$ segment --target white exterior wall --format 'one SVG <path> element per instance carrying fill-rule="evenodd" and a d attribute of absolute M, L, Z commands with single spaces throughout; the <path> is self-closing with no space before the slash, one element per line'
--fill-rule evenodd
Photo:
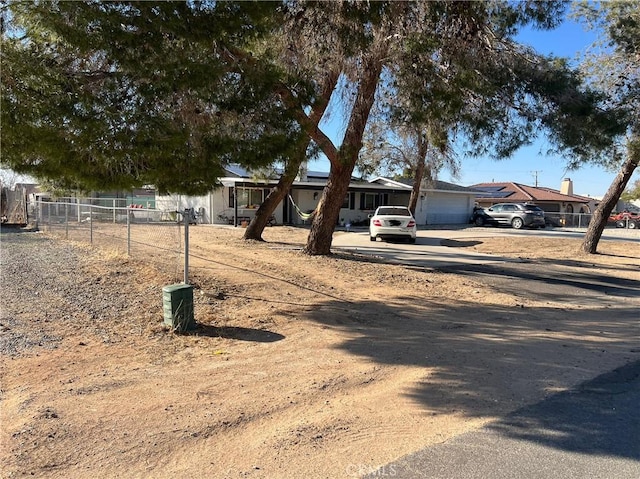
<path fill-rule="evenodd" d="M 315 210 L 323 191 L 318 190 L 314 191 L 310 190 L 300 190 L 296 189 L 292 193 L 293 200 L 302 213 L 306 214 L 310 211 Z M 310 220 L 304 220 L 299 216 L 292 204 L 288 205 L 292 211 L 292 215 L 291 216 L 293 224 L 310 224 Z M 281 215 L 282 208 L 280 206 L 278 213 Z M 316 194 L 317 198 L 315 200 L 313 195 Z M 290 201 L 287 196 L 286 201 Z M 278 220 L 279 224 L 282 221 Z"/>
<path fill-rule="evenodd" d="M 212 214 L 212 223 L 217 224 L 228 224 L 228 222 L 220 216 L 231 218 L 233 217 L 233 204 L 229 204 L 229 192 L 230 188 L 225 186 L 214 190 L 209 195 Z"/>
<path fill-rule="evenodd" d="M 168 195 L 158 195 L 156 198 L 156 208 L 162 212 L 164 217 L 169 214 L 178 210 L 183 210 L 186 208 L 191 208 L 200 214 L 204 213 L 200 221 L 203 223 L 211 223 L 211 213 L 209 199 L 209 195 L 203 196 Z"/>

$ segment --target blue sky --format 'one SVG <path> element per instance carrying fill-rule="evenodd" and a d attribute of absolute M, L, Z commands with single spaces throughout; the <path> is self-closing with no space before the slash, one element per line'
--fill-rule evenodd
<path fill-rule="evenodd" d="M 574 186 L 574 193 L 587 196 L 600 197 L 604 195 L 616 174 L 598 166 L 585 166 L 578 170 L 566 171 L 566 162 L 563 158 L 544 155 L 540 152 L 546 150 L 545 139 L 542 138 L 532 146 L 519 150 L 511 159 L 498 161 L 487 158 L 460 158 L 461 168 L 460 178 L 455 179 L 446 171 L 441 173 L 439 179 L 466 186 L 486 182 L 501 182 L 510 181 L 535 186 L 537 177 L 537 185 L 559 189 L 563 178 L 572 178 Z M 537 31 L 530 29 L 524 30 L 518 38 L 522 42 L 530 45 L 541 53 L 565 57 L 575 60 L 578 54 L 594 43 L 595 33 L 585 31 L 581 25 L 571 20 L 566 20 L 559 28 L 551 31 Z M 329 167 L 328 161 L 321 160 L 309 163 L 309 169 L 313 170 L 328 171 Z M 326 131 L 334 139 L 339 134 L 334 131 Z"/>

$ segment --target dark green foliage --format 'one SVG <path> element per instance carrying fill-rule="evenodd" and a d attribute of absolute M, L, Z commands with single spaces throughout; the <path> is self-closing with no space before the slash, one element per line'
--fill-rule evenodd
<path fill-rule="evenodd" d="M 288 156 L 292 139 L 299 135 L 299 128 L 279 105 L 274 90 L 280 74 L 269 62 L 245 61 L 251 56 L 235 57 L 228 51 L 250 52 L 251 44 L 272 28 L 277 16 L 277 4 L 212 2 L 197 3 L 179 2 L 27 2 L 11 4 L 10 29 L 2 37 L 2 162 L 17 171 L 43 178 L 56 178 L 69 185 L 79 185 L 85 189 L 102 190 L 153 184 L 161 191 L 201 194 L 213 188 L 228 162 L 239 162 L 249 166 L 263 165 Z"/>

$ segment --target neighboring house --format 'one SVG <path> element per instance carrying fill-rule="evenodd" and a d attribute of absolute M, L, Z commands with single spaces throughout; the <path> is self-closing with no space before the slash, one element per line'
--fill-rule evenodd
<path fill-rule="evenodd" d="M 483 192 L 476 197 L 476 203 L 482 207 L 488 207 L 497 203 L 533 203 L 548 213 L 563 213 L 567 214 L 580 213 L 592 213 L 597 205 L 597 199 L 573 194 L 573 182 L 568 178 L 562 181 L 561 190 L 544 187 L 535 187 L 512 182 L 504 183 L 483 183 L 470 186 L 474 190 Z"/>
<path fill-rule="evenodd" d="M 114 191 L 102 192 L 94 191 L 89 193 L 85 196 L 63 197 L 58 197 L 47 191 L 41 191 L 39 187 L 32 191 L 30 195 L 30 201 L 34 202 L 39 201 L 45 201 L 90 204 L 97 206 L 123 208 L 133 205 L 145 208 L 154 209 L 156 193 L 155 189 L 150 186 L 140 188 L 135 188 L 129 191 Z"/>
<path fill-rule="evenodd" d="M 236 224 L 253 219 L 256 210 L 269 193 L 270 189 L 277 184 L 279 178 L 257 178 L 239 165 L 230 165 L 226 168 L 227 176 L 220 178 L 222 186 L 206 195 L 197 197 L 180 195 L 156 196 L 156 207 L 161 210 L 170 211 L 192 208 L 198 212 L 203 223 Z M 408 205 L 412 185 L 383 178 L 376 178 L 371 181 L 352 179 L 339 216 L 339 224 L 365 224 L 369 215 L 380 205 Z M 473 208 L 476 191 L 442 182 L 436 182 L 433 188 L 425 189 L 418 203 L 416 218 L 418 224 L 467 223 Z M 311 223 L 308 215 L 315 210 L 327 181 L 328 172 L 304 171 L 293 184 L 286 199 L 277 206 L 274 215 L 277 223 L 298 225 Z"/>
<path fill-rule="evenodd" d="M 28 198 L 36 188 L 36 184 L 24 183 L 16 183 L 12 188 L 0 184 L 0 221 L 2 224 L 17 225 L 26 225 L 29 219 L 28 208 Z"/>
<path fill-rule="evenodd" d="M 476 203 L 482 207 L 489 207 L 498 203 L 532 203 L 544 210 L 549 223 L 559 226 L 580 225 L 587 224 L 590 216 L 598 204 L 598 199 L 573 194 L 573 183 L 571 179 L 567 178 L 562 181 L 560 190 L 544 187 L 535 187 L 512 182 L 502 183 L 487 183 L 477 184 L 469 187 L 482 192 L 476 198 Z"/>
<path fill-rule="evenodd" d="M 619 200 L 616 207 L 615 211 L 620 212 L 625 210 L 636 213 L 640 213 L 640 199 L 638 200 L 633 200 L 629 201 Z"/>

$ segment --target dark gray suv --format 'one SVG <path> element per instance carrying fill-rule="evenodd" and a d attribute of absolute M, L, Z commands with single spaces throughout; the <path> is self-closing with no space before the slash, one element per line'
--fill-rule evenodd
<path fill-rule="evenodd" d="M 478 226 L 489 225 L 509 225 L 518 230 L 523 227 L 544 228 L 545 224 L 544 211 L 535 205 L 516 203 L 500 203 L 487 208 L 478 208 L 473 212 L 472 222 Z"/>

